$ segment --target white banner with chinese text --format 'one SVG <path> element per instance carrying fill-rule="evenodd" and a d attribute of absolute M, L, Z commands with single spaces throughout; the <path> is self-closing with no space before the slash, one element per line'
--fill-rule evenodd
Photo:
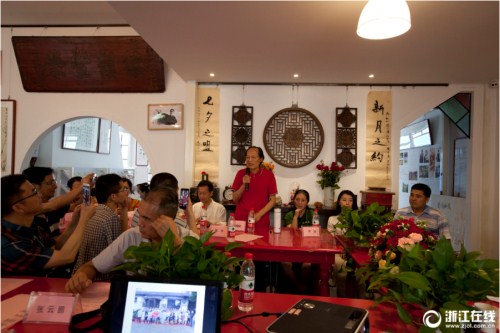
<path fill-rule="evenodd" d="M 384 188 L 387 190 L 391 190 L 391 162 L 390 158 L 391 140 L 392 95 L 392 91 L 373 91 L 368 94 L 367 102 L 366 121 L 366 151 L 365 155 L 366 163 L 366 174 L 365 179 L 367 187 Z"/>
<path fill-rule="evenodd" d="M 208 179 L 216 185 L 218 181 L 219 159 L 219 136 L 220 138 L 219 127 L 220 93 L 218 88 L 202 88 L 198 87 L 197 91 L 195 117 L 195 126 L 194 173 L 194 179 L 195 183 L 201 181 L 203 171 L 209 175 Z"/>

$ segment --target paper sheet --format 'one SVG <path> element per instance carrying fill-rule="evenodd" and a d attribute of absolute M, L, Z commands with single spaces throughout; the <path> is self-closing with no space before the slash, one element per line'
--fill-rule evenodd
<path fill-rule="evenodd" d="M 30 296 L 29 294 L 19 294 L 15 296 L 1 302 L 1 329 L 4 330 L 12 326 L 23 319 L 25 312 Z M 1 282 L 3 283 L 4 278 Z"/>
<path fill-rule="evenodd" d="M 244 234 L 237 235 L 235 236 L 235 240 L 241 242 L 249 242 L 259 238 L 262 238 L 263 236 L 252 234 L 242 233 Z"/>
<path fill-rule="evenodd" d="M 82 311 L 86 312 L 97 309 L 108 299 L 109 293 L 110 283 L 106 282 L 93 282 L 80 296 L 82 307 Z"/>
<path fill-rule="evenodd" d="M 34 279 L 26 279 L 2 278 L 1 281 L 1 294 L 3 295 L 27 283 L 32 281 Z"/>

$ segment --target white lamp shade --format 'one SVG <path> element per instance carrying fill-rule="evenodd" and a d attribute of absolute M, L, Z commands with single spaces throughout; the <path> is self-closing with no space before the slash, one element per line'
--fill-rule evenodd
<path fill-rule="evenodd" d="M 357 33 L 360 37 L 368 39 L 383 39 L 392 38 L 403 34 L 409 30 L 411 26 L 411 19 L 408 5 L 405 0 L 369 0 L 365 6 L 361 14 L 358 22 Z"/>

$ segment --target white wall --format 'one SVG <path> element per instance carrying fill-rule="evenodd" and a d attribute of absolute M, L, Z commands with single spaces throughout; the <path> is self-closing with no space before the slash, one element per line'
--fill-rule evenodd
<path fill-rule="evenodd" d="M 17 100 L 18 106 L 15 171 L 19 171 L 26 154 L 37 144 L 41 136 L 68 120 L 83 116 L 94 116 L 109 119 L 121 125 L 139 141 L 149 157 L 153 173 L 165 171 L 175 174 L 182 186 L 192 185 L 194 114 L 196 83 L 183 81 L 170 67 L 166 70 L 167 88 L 165 93 L 146 94 L 52 93 L 28 93 L 23 90 L 10 39 L 11 29 L 2 29 L 2 97 Z M 496 123 L 498 127 L 498 90 L 485 89 L 484 84 L 468 84 L 445 87 L 397 87 L 377 88 L 377 90 L 392 90 L 393 106 L 392 129 L 393 137 L 398 138 L 401 128 L 455 94 L 462 91 L 474 92 L 471 149 L 468 190 L 471 194 L 467 200 L 470 209 L 468 237 L 465 242 L 469 249 L 485 249 L 488 256 L 498 258 L 498 191 L 483 193 L 483 188 L 492 177 L 498 182 L 498 135 L 491 123 L 487 133 L 482 131 L 484 117 L 490 119 L 496 115 Z M 305 167 L 293 169 L 277 165 L 275 171 L 278 183 L 279 194 L 286 197 L 290 182 L 295 181 L 311 192 L 311 201 L 322 200 L 322 192 L 316 182 L 315 164 L 321 160 L 332 161 L 334 144 L 333 120 L 335 108 L 344 106 L 346 101 L 346 87 L 323 87 L 301 86 L 298 95 L 298 105 L 313 112 L 323 124 L 326 140 L 322 151 L 317 160 Z M 292 105 L 292 91 L 290 86 L 254 86 L 246 85 L 244 104 L 254 107 L 253 144 L 263 146 L 262 134 L 265 124 L 274 113 Z M 229 161 L 231 112 L 232 106 L 242 104 L 242 86 L 221 85 L 221 113 L 220 117 L 221 141 L 219 166 L 220 186 L 231 184 L 238 166 L 231 166 Z M 185 129 L 180 131 L 148 131 L 146 120 L 147 103 L 185 103 Z M 366 99 L 371 87 L 349 87 L 348 106 L 358 108 L 358 155 L 365 151 L 365 119 Z M 96 35 L 95 29 L 46 29 L 14 29 L 13 35 Z M 358 169 L 342 179 L 339 186 L 358 192 L 365 189 L 364 173 L 365 163 L 363 159 L 358 159 Z M 392 192 L 398 192 L 399 139 L 392 141 Z M 111 30 L 117 35 L 135 35 L 134 30 L 127 28 L 100 29 L 98 33 L 103 35 Z M 483 167 L 483 156 L 497 164 L 495 169 Z M 471 222 L 481 227 L 470 228 Z M 394 206 L 399 205 L 395 197 Z"/>

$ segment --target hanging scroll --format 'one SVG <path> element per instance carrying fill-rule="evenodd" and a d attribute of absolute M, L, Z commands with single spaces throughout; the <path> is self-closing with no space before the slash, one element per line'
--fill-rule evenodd
<path fill-rule="evenodd" d="M 202 172 L 208 174 L 210 182 L 217 183 L 218 179 L 219 159 L 219 120 L 220 98 L 220 93 L 218 88 L 198 88 L 196 101 L 195 124 L 195 133 L 194 180 L 197 184 L 202 179 Z"/>
<path fill-rule="evenodd" d="M 390 156 L 391 138 L 392 96 L 390 91 L 373 91 L 368 94 L 366 118 L 366 151 L 365 155 L 366 163 L 366 186 L 370 189 L 391 189 L 391 160 Z"/>

